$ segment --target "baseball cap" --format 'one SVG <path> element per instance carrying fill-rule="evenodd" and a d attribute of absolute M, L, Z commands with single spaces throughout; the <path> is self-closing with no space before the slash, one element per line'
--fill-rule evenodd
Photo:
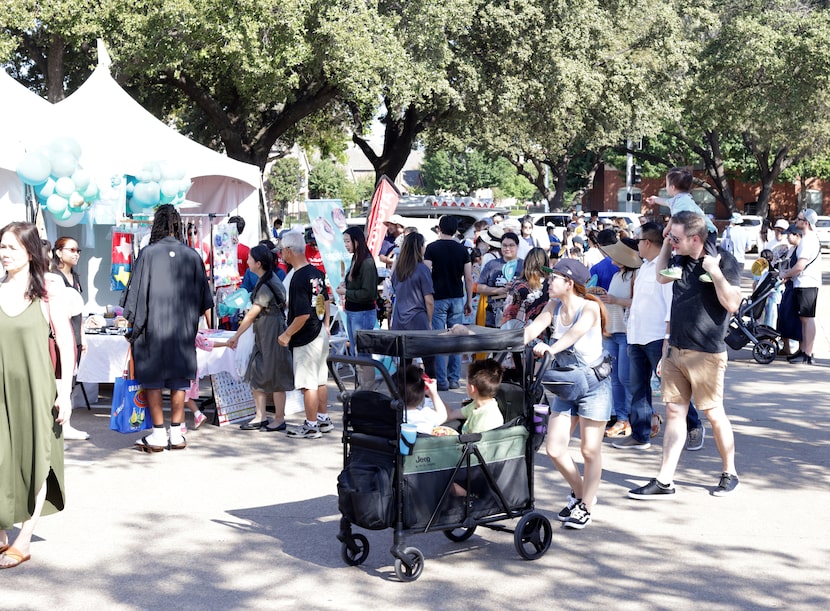
<path fill-rule="evenodd" d="M 811 228 L 815 229 L 817 220 L 817 214 L 815 210 L 808 208 L 804 210 L 803 209 L 802 213 L 805 219 L 810 224 Z"/>
<path fill-rule="evenodd" d="M 393 214 L 390 218 L 385 221 L 384 220 L 384 224 L 393 224 L 402 226 L 406 226 L 406 222 L 403 217 L 397 214 Z"/>
<path fill-rule="evenodd" d="M 785 234 L 793 234 L 801 236 L 803 236 L 803 231 L 794 224 L 791 224 L 785 232 Z"/>
<path fill-rule="evenodd" d="M 743 219 L 740 213 L 734 212 L 731 216 L 730 223 L 738 225 L 743 224 Z"/>
<path fill-rule="evenodd" d="M 774 223 L 774 228 L 781 229 L 785 231 L 789 228 L 790 224 L 784 219 L 780 219 Z"/>
<path fill-rule="evenodd" d="M 556 274 L 572 280 L 577 284 L 584 285 L 588 282 L 591 276 L 589 270 L 581 263 L 575 259 L 564 258 L 559 260 L 552 268 L 544 266 L 541 268 L 545 273 L 552 274 Z"/>

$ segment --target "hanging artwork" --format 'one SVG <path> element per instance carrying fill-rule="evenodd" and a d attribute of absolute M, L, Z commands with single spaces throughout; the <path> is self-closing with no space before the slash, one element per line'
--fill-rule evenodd
<path fill-rule="evenodd" d="M 239 283 L 240 279 L 238 269 L 237 248 L 239 241 L 237 228 L 234 223 L 217 225 L 214 232 L 213 243 L 213 261 L 214 283 L 216 287 L 226 286 Z"/>

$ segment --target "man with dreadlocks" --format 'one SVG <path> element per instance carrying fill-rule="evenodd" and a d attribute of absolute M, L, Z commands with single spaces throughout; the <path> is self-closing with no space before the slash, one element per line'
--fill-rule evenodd
<path fill-rule="evenodd" d="M 153 424 L 153 431 L 135 443 L 144 452 L 159 452 L 165 449 L 182 449 L 187 446 L 180 426 L 183 421 L 185 391 L 196 376 L 195 340 L 200 315 L 207 314 L 214 304 L 202 262 L 198 253 L 183 243 L 180 215 L 172 205 L 166 204 L 156 210 L 149 243 L 139 254 L 121 304 L 132 329 L 129 339 L 135 364 L 135 377 L 145 390 Z M 165 431 L 162 404 L 162 388 L 170 389 L 171 423 L 169 434 Z"/>

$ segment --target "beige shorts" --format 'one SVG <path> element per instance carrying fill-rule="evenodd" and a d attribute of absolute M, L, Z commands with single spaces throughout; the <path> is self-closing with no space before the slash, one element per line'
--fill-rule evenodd
<path fill-rule="evenodd" d="M 708 353 L 670 346 L 668 358 L 663 361 L 661 374 L 662 396 L 664 402 L 687 405 L 693 397 L 696 409 L 703 411 L 723 406 L 724 376 L 727 364 L 727 353 Z"/>
<path fill-rule="evenodd" d="M 303 346 L 292 348 L 294 375 L 294 384 L 296 389 L 317 389 L 320 385 L 327 385 L 328 371 L 326 362 L 329 352 L 329 338 L 327 329 L 322 328 L 317 337 L 310 343 Z"/>

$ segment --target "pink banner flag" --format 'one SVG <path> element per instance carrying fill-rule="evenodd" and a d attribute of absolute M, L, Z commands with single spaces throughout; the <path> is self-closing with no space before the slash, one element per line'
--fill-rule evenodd
<path fill-rule="evenodd" d="M 386 231 L 384 221 L 388 220 L 394 213 L 400 198 L 400 193 L 392 182 L 384 175 L 379 180 L 372 198 L 366 229 L 367 245 L 374 258 L 378 256 Z"/>

